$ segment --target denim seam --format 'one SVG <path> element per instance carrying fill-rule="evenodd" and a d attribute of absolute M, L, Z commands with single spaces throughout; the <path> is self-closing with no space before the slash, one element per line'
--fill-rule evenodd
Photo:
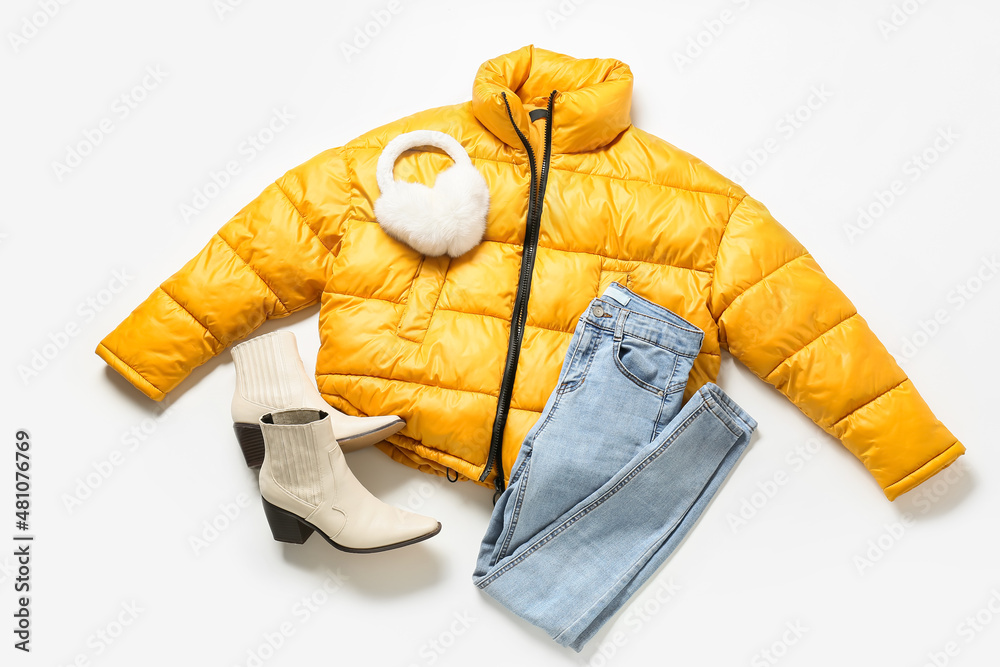
<path fill-rule="evenodd" d="M 650 442 L 652 442 L 659 434 L 660 430 L 658 427 L 659 421 L 663 413 L 664 408 L 667 404 L 667 400 L 670 395 L 675 393 L 679 390 L 666 391 L 662 397 L 656 418 L 653 424 L 653 433 Z M 667 423 L 662 426 L 665 428 Z"/>
<path fill-rule="evenodd" d="M 665 402 L 667 396 L 684 390 L 688 384 L 690 372 L 674 382 L 670 382 L 665 389 L 663 396 Z M 670 379 L 674 378 L 676 374 L 679 361 L 679 357 L 675 355 L 673 367 L 670 372 Z"/>
<path fill-rule="evenodd" d="M 653 423 L 653 429 L 650 441 L 651 442 L 655 439 L 658 434 L 658 427 L 659 421 L 663 413 L 663 409 L 666 403 L 667 399 L 667 394 L 665 393 L 662 397 L 660 403 L 657 415 Z"/>
<path fill-rule="evenodd" d="M 565 378 L 572 370 L 583 348 L 587 332 L 586 327 L 590 322 L 584 321 L 584 328 L 576 342 L 575 346 L 569 353 L 569 357 L 568 361 L 564 363 L 565 372 L 560 371 L 560 377 L 556 389 L 557 393 L 562 393 L 566 384 Z M 570 383 L 569 387 L 574 387 L 581 381 L 575 381 Z M 574 337 L 576 333 L 574 330 Z"/>
<path fill-rule="evenodd" d="M 596 351 L 600 344 L 600 338 L 595 338 L 590 345 L 590 352 L 579 381 L 564 389 L 557 389 L 559 396 L 565 395 L 571 393 L 580 387 L 584 382 L 592 365 L 593 360 L 596 354 Z M 555 403 L 549 415 L 555 411 Z M 596 337 L 601 334 L 595 334 Z"/>
<path fill-rule="evenodd" d="M 575 343 L 571 349 L 567 351 L 568 361 L 564 362 L 564 365 L 557 380 L 557 388 L 565 384 L 565 377 L 571 370 L 583 344 L 586 332 L 585 327 L 578 337 L 576 337 L 576 332 L 574 332 Z"/>
<path fill-rule="evenodd" d="M 601 505 L 625 486 L 640 472 L 669 448 L 672 443 L 683 434 L 698 415 L 707 409 L 707 404 L 703 402 L 678 426 L 676 431 L 644 459 L 637 464 L 634 468 L 613 487 L 552 530 L 538 539 L 522 553 L 476 584 L 481 589 L 489 585 L 495 580 L 531 555 L 579 520 Z"/>
<path fill-rule="evenodd" d="M 573 628 L 582 619 L 589 615 L 591 611 L 607 598 L 608 594 L 618 588 L 622 582 L 628 578 L 635 576 L 635 571 L 638 565 L 648 562 L 648 556 L 660 548 L 666 541 L 686 514 L 686 513 L 679 519 L 674 522 L 663 541 L 651 544 L 612 585 L 608 587 L 602 595 L 595 602 L 559 631 L 553 638 L 558 642 L 560 638 Z"/>
<path fill-rule="evenodd" d="M 664 401 L 667 395 L 683 389 L 687 383 L 687 378 L 685 377 L 677 381 L 671 382 L 675 377 L 679 361 L 679 357 L 675 355 L 671 369 L 668 376 L 668 381 L 667 385 L 664 389 L 662 394 Z M 675 387 L 672 390 L 671 387 Z"/>
<path fill-rule="evenodd" d="M 508 549 L 514 533 L 523 503 L 523 499 L 527 488 L 527 480 L 530 474 L 531 452 L 528 452 L 525 463 L 525 470 L 522 474 L 521 481 L 515 501 L 510 523 L 508 527 L 507 534 L 502 542 L 494 560 L 493 565 L 505 556 Z"/>
<path fill-rule="evenodd" d="M 721 407 L 713 396 L 710 401 L 706 401 L 710 411 L 734 436 L 738 438 L 743 436 L 746 432 L 736 424 L 728 414 L 719 414 Z"/>
<path fill-rule="evenodd" d="M 566 633 L 584 618 L 613 591 L 627 578 L 636 571 L 638 566 L 648 562 L 650 554 L 664 546 L 705 492 L 711 481 L 723 466 L 726 457 L 737 442 L 734 442 L 704 483 L 692 502 L 671 525 L 665 533 L 663 539 L 650 545 L 631 565 L 622 576 L 606 589 L 604 593 L 586 610 L 570 623 L 563 628 L 555 637 L 557 639 Z"/>

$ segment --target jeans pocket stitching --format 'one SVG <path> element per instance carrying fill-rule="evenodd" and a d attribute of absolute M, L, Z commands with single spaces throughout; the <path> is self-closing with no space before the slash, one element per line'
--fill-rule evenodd
<path fill-rule="evenodd" d="M 565 387 L 573 386 L 578 382 L 574 382 L 568 384 L 563 380 L 564 376 L 569 373 L 572 369 L 588 334 L 587 323 L 581 316 L 577 326 L 578 330 L 574 332 L 574 340 L 572 349 L 567 351 L 567 358 L 564 362 L 563 368 L 560 373 L 559 380 L 556 389 L 557 393 L 562 393 Z M 583 328 L 579 329 L 582 323 Z"/>
<path fill-rule="evenodd" d="M 654 346 L 672 353 L 679 356 L 683 356 L 689 358 L 696 358 L 700 352 L 700 346 L 698 351 L 693 353 L 680 351 L 662 342 L 651 339 L 633 332 L 623 332 L 623 338 L 626 336 L 633 339 L 641 340 Z"/>
<path fill-rule="evenodd" d="M 557 393 L 561 395 L 571 393 L 580 387 L 584 382 L 589 372 L 597 349 L 600 343 L 599 337 L 601 334 L 601 330 L 595 326 L 595 331 L 590 332 L 591 337 L 588 343 L 589 350 L 587 353 L 587 359 L 583 369 L 578 379 L 568 383 L 564 382 L 557 387 Z M 579 363 L 574 354 L 574 358 L 570 360 L 571 367 L 574 362 Z"/>
<path fill-rule="evenodd" d="M 639 387 L 658 396 L 663 396 L 668 393 L 667 389 L 661 389 L 643 381 L 635 375 L 624 365 L 619 356 L 620 345 L 623 339 L 617 339 L 613 341 L 612 355 L 615 364 L 621 373 L 628 379 Z M 672 353 L 674 357 L 672 367 L 668 377 L 672 379 L 677 363 L 677 355 L 673 351 L 661 348 Z"/>

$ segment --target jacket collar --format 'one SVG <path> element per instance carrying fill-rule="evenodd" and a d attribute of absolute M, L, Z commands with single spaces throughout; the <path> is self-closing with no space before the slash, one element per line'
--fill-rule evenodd
<path fill-rule="evenodd" d="M 630 125 L 630 111 L 633 77 L 629 66 L 615 59 L 577 59 L 529 45 L 511 53 L 489 60 L 480 66 L 473 85 L 472 109 L 476 117 L 488 130 L 510 146 L 523 151 L 523 146 L 513 126 L 504 101 L 505 96 L 515 123 L 535 147 L 539 146 L 544 123 L 531 123 L 529 115 L 532 110 L 545 107 L 553 90 L 557 91 L 553 112 L 552 149 L 553 153 L 574 153 L 595 150 L 609 143 Z"/>

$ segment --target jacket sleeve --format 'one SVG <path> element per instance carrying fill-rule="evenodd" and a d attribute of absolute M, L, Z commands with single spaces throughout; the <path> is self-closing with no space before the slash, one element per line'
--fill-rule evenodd
<path fill-rule="evenodd" d="M 951 464 L 966 449 L 932 413 L 909 379 L 843 293 L 835 286 L 805 249 L 773 218 L 763 205 L 746 195 L 736 206 L 723 233 L 712 279 L 710 308 L 720 327 L 723 347 L 760 377 L 776 387 L 826 432 L 838 438 L 865 465 L 891 501 Z"/>
<path fill-rule="evenodd" d="M 162 284 L 98 345 L 96 353 L 146 395 L 158 402 L 194 369 L 260 326 L 267 319 L 284 317 L 319 301 L 333 255 L 339 247 L 340 233 L 349 208 L 349 175 L 338 149 L 332 149 L 287 172 L 235 215 L 208 242 L 198 254 Z"/>

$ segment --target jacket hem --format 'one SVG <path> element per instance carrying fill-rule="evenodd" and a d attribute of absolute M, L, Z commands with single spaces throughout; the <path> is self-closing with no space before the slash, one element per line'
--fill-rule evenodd
<path fill-rule="evenodd" d="M 884 493 L 890 501 L 894 500 L 902 494 L 921 484 L 953 463 L 957 458 L 965 453 L 965 448 L 960 442 L 956 442 L 916 470 L 910 473 L 902 479 L 884 488 Z"/>
<path fill-rule="evenodd" d="M 151 383 L 132 367 L 106 347 L 102 341 L 98 346 L 94 352 L 100 357 L 112 368 L 148 397 L 155 401 L 161 401 L 165 398 L 166 394 Z"/>

